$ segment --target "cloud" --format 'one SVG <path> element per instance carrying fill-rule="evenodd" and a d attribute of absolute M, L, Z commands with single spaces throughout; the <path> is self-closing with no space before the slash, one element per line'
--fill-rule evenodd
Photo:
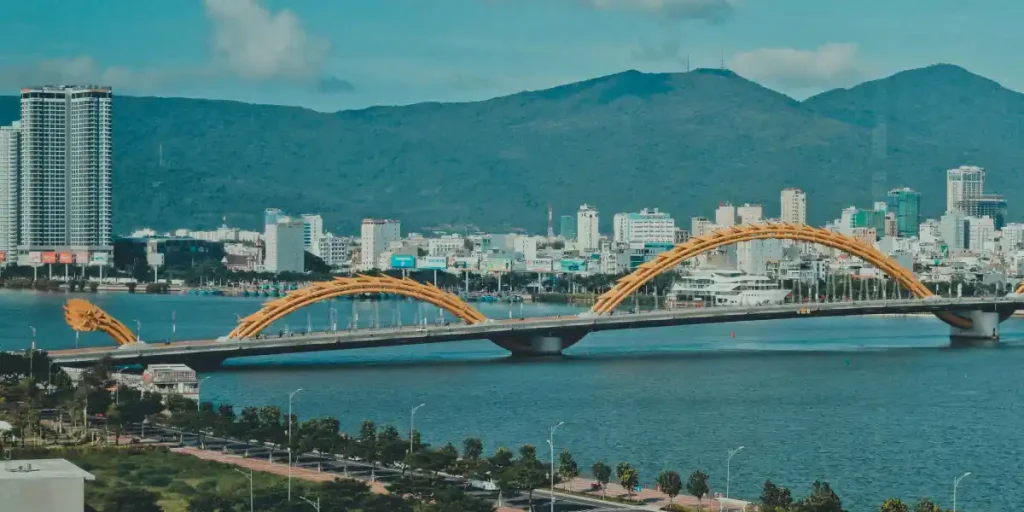
<path fill-rule="evenodd" d="M 318 92 L 329 94 L 334 93 L 344 93 L 353 92 L 355 88 L 354 84 L 347 80 L 341 79 L 335 76 L 327 76 L 320 79 L 317 84 L 317 88 Z"/>
<path fill-rule="evenodd" d="M 205 0 L 204 4 L 207 17 L 213 23 L 213 46 L 215 58 L 243 78 L 260 80 L 271 79 L 283 79 L 308 80 L 318 75 L 329 50 L 329 43 L 324 39 L 306 33 L 296 15 L 287 9 L 272 12 L 261 5 L 258 0 Z"/>
<path fill-rule="evenodd" d="M 578 0 L 588 7 L 600 10 L 627 10 L 643 12 L 663 17 L 670 20 L 702 20 L 714 23 L 724 22 L 734 14 L 736 7 L 737 0 Z"/>
<path fill-rule="evenodd" d="M 858 46 L 854 43 L 827 43 L 814 50 L 801 50 L 789 48 L 767 48 L 735 54 L 728 63 L 729 68 L 743 76 L 767 84 L 795 88 L 818 87 L 831 87 L 845 85 L 862 77 L 863 73 L 858 57 Z"/>

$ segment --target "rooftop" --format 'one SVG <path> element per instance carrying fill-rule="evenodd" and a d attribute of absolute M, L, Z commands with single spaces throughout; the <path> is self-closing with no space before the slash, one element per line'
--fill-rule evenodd
<path fill-rule="evenodd" d="M 0 471 L 0 480 L 18 480 L 60 478 L 81 478 L 91 481 L 95 480 L 94 475 L 83 470 L 65 459 L 36 459 L 32 460 L 5 460 Z"/>

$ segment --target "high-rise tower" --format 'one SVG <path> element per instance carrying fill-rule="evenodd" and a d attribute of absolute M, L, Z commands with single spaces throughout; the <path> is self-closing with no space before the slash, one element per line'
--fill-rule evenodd
<path fill-rule="evenodd" d="M 111 242 L 112 92 L 109 87 L 83 86 L 47 86 L 21 89 L 20 239 L 19 251 L 74 249 L 78 251 L 100 249 L 109 250 Z"/>

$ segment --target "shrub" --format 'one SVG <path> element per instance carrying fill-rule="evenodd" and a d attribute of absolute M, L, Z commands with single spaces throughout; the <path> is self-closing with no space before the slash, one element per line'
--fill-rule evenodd
<path fill-rule="evenodd" d="M 169 476 L 165 474 L 150 474 L 141 478 L 140 483 L 145 486 L 152 487 L 166 487 L 174 480 Z"/>

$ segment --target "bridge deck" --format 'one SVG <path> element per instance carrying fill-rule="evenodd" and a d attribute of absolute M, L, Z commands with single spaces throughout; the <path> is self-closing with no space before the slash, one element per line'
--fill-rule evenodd
<path fill-rule="evenodd" d="M 999 311 L 1016 310 L 1024 305 L 1024 296 L 952 299 L 938 298 L 882 301 L 793 304 L 752 307 L 720 307 L 666 310 L 630 314 L 594 315 L 588 313 L 570 316 L 493 320 L 477 325 L 455 324 L 444 326 L 437 325 L 315 333 L 290 336 L 240 340 L 195 340 L 166 343 L 128 345 L 121 347 L 99 347 L 51 351 L 54 362 L 67 365 L 88 365 L 108 356 L 119 362 L 131 363 L 178 362 L 206 357 L 223 360 L 227 358 L 329 350 L 337 350 L 484 339 L 513 334 L 555 334 L 567 331 L 595 332 L 609 330 L 824 316 L 927 313 L 975 310 Z"/>

